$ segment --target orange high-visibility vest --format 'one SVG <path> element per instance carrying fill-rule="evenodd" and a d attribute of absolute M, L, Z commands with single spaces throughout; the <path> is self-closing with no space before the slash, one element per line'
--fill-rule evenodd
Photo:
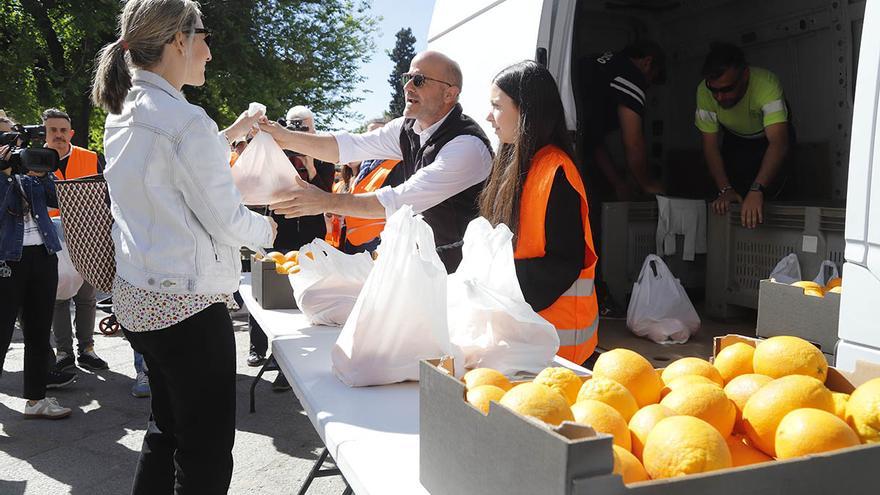
<path fill-rule="evenodd" d="M 556 327 L 560 342 L 558 355 L 577 364 L 583 363 L 594 351 L 598 342 L 598 306 L 594 286 L 594 281 L 597 258 L 592 240 L 588 205 L 584 187 L 580 174 L 570 157 L 557 147 L 549 145 L 539 150 L 534 157 L 522 190 L 518 238 L 514 255 L 515 259 L 539 258 L 546 255 L 545 220 L 549 197 L 557 170 L 561 167 L 569 183 L 580 196 L 581 211 L 586 247 L 584 255 L 584 266 L 574 284 L 550 306 L 538 313 Z"/>
<path fill-rule="evenodd" d="M 380 236 L 385 224 L 385 219 L 368 219 L 346 216 L 345 220 L 347 241 L 354 246 L 360 246 Z M 381 188 L 393 170 L 402 161 L 396 160 L 384 160 L 355 185 L 352 192 L 353 194 L 373 192 Z"/>
<path fill-rule="evenodd" d="M 325 241 L 329 244 L 338 249 L 341 247 L 341 236 L 342 224 L 341 217 L 333 214 L 330 218 L 330 227 L 325 236 Z M 332 191 L 335 194 L 340 194 L 344 184 L 345 183 L 341 180 L 333 184 Z"/>
<path fill-rule="evenodd" d="M 98 155 L 94 152 L 77 146 L 71 145 L 71 152 L 64 173 L 59 169 L 54 172 L 55 177 L 59 180 L 67 180 L 90 176 L 98 174 Z M 49 208 L 49 213 L 51 217 L 56 217 L 60 215 L 60 210 L 53 208 Z"/>

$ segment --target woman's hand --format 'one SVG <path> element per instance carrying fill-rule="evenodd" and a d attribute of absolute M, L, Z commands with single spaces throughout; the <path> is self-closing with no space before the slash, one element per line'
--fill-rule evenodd
<path fill-rule="evenodd" d="M 230 143 L 248 134 L 250 130 L 254 127 L 261 118 L 264 118 L 264 114 L 260 112 L 253 116 L 249 116 L 248 111 L 243 111 L 236 120 L 230 127 L 223 131 Z"/>

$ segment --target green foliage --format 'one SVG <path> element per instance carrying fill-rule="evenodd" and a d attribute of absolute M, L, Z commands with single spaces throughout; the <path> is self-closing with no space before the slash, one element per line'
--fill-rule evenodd
<path fill-rule="evenodd" d="M 222 127 L 229 124 L 254 100 L 267 104 L 270 118 L 282 116 L 291 105 L 302 104 L 309 106 L 315 114 L 318 126 L 334 117 L 340 120 L 360 117 L 347 110 L 361 98 L 354 91 L 363 78 L 358 69 L 370 60 L 377 23 L 366 0 L 205 0 L 201 2 L 205 25 L 213 31 L 212 60 L 207 67 L 207 82 L 202 88 L 186 88 L 184 92 L 192 103 L 202 106 Z M 22 123 L 37 123 L 42 109 L 55 106 L 65 110 L 72 116 L 76 143 L 100 150 L 105 114 L 90 104 L 90 90 L 96 55 L 102 46 L 118 39 L 117 18 L 123 4 L 117 0 L 0 0 L 0 45 L 4 53 L 4 70 L 0 72 L 0 106 Z"/>
<path fill-rule="evenodd" d="M 416 40 L 412 33 L 411 28 L 404 28 L 396 33 L 396 41 L 394 49 L 387 53 L 390 58 L 395 65 L 393 70 L 389 77 L 388 81 L 392 89 L 392 98 L 389 107 L 388 113 L 394 118 L 398 117 L 402 115 L 405 107 L 405 101 L 403 89 L 400 80 L 400 76 L 408 71 L 411 61 L 415 56 L 415 52 L 414 48 Z"/>

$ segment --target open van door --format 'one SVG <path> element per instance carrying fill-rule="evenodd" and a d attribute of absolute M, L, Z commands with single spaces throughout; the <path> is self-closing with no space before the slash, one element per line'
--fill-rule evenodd
<path fill-rule="evenodd" d="M 535 60 L 547 66 L 555 76 L 563 96 L 569 128 L 575 129 L 574 101 L 571 90 L 568 59 L 571 48 L 571 22 L 576 2 L 571 0 L 474 0 L 467 2 L 457 0 L 436 0 L 428 36 L 428 49 L 442 52 L 460 64 L 464 78 L 464 86 L 460 99 L 464 112 L 478 122 L 497 147 L 497 140 L 494 131 L 485 119 L 490 110 L 488 93 L 491 81 L 498 72 L 509 65 L 528 59 Z M 562 24 L 563 30 L 554 29 L 557 24 Z"/>

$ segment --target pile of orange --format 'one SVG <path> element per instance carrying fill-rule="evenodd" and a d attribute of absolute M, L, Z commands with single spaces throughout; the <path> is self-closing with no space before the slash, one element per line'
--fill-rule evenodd
<path fill-rule="evenodd" d="M 813 281 L 802 281 L 792 282 L 791 286 L 802 288 L 805 295 L 815 297 L 823 297 L 828 293 L 833 293 L 842 294 L 842 278 L 832 278 L 824 287 Z"/>
<path fill-rule="evenodd" d="M 299 266 L 299 251 L 294 250 L 286 253 L 282 253 L 275 251 L 267 253 L 264 259 L 260 254 L 255 254 L 254 258 L 256 261 L 271 260 L 275 261 L 275 269 L 276 273 L 283 275 L 298 273 L 300 269 Z M 306 252 L 305 255 L 312 259 L 314 259 L 312 252 Z"/>
<path fill-rule="evenodd" d="M 657 371 L 645 357 L 624 348 L 603 353 L 597 360 L 591 377 L 581 377 L 566 368 L 546 368 L 532 382 L 512 383 L 498 371 L 483 367 L 465 374 L 466 400 L 486 415 L 493 400 L 521 414 L 555 426 L 566 420 L 584 424 L 613 437 L 614 472 L 621 475 L 625 483 L 674 477 L 745 465 L 822 453 L 866 443 L 880 443 L 880 378 L 866 382 L 849 395 L 829 390 L 825 385 L 829 365 L 819 349 L 798 337 L 780 336 L 754 343 L 738 342 L 723 348 L 712 362 L 695 358 L 682 358 Z"/>

